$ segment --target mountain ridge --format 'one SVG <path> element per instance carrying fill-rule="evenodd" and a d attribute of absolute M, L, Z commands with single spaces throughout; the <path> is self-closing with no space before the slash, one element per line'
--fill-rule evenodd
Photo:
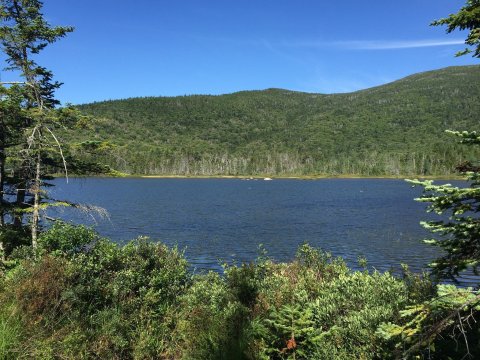
<path fill-rule="evenodd" d="M 453 172 L 455 164 L 465 157 L 477 156 L 455 145 L 455 141 L 444 134 L 442 130 L 473 130 L 478 128 L 480 88 L 480 65 L 471 66 L 451 67 L 414 74 L 386 84 L 349 93 L 322 94 L 301 92 L 275 88 L 237 92 L 221 95 L 195 95 L 168 97 L 140 97 L 91 103 L 78 106 L 83 112 L 98 119 L 95 125 L 95 141 L 114 143 L 113 155 L 106 155 L 101 159 L 117 169 L 130 173 L 156 175 L 249 175 L 260 174 L 283 175 L 340 174 L 375 175 L 445 175 Z M 88 138 L 88 134 L 78 134 L 69 140 L 80 142 Z"/>
<path fill-rule="evenodd" d="M 424 74 L 434 73 L 438 73 L 444 70 L 453 69 L 472 68 L 479 67 L 480 65 L 463 65 L 459 66 L 450 66 L 442 68 L 420 72 L 405 76 L 398 79 L 387 82 L 383 84 L 376 85 L 362 89 L 352 91 L 344 92 L 320 93 L 297 90 L 293 90 L 285 88 L 270 87 L 262 89 L 241 90 L 219 94 L 197 93 L 167 96 L 165 95 L 160 95 L 136 96 L 123 98 L 99 100 L 75 105 L 80 107 L 95 104 L 114 101 L 121 101 L 134 99 L 157 98 L 178 98 L 194 96 L 217 97 L 239 94 L 245 93 L 266 92 L 279 92 L 296 93 L 308 95 L 318 95 L 323 96 L 352 94 L 360 92 L 366 91 L 385 86 L 420 76 Z"/>

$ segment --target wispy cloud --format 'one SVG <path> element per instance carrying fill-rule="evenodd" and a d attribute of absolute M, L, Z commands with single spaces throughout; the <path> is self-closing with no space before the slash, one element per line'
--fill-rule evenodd
<path fill-rule="evenodd" d="M 304 48 L 325 48 L 332 47 L 353 50 L 385 50 L 406 49 L 432 47 L 458 45 L 464 44 L 464 40 L 448 40 L 426 39 L 420 40 L 361 40 L 339 41 L 330 42 L 326 41 L 285 41 L 280 44 L 284 46 Z"/>
<path fill-rule="evenodd" d="M 253 39 L 243 38 L 215 37 L 206 37 L 195 35 L 190 35 L 191 38 L 201 42 L 210 42 L 214 41 L 234 46 L 263 47 L 286 58 L 287 54 L 284 50 L 288 48 L 297 49 L 328 49 L 359 50 L 395 50 L 434 47 L 440 47 L 460 45 L 464 45 L 466 40 L 458 39 L 453 39 L 449 40 L 441 39 L 396 40 L 344 40 L 332 41 L 299 39 L 291 39 L 277 40 L 262 38 Z"/>
<path fill-rule="evenodd" d="M 457 45 L 464 44 L 464 40 L 435 40 L 429 39 L 429 40 L 385 41 L 355 41 L 337 42 L 336 44 L 343 47 L 351 49 L 366 50 L 379 50 L 402 49 L 418 48 L 431 47 L 444 46 Z"/>

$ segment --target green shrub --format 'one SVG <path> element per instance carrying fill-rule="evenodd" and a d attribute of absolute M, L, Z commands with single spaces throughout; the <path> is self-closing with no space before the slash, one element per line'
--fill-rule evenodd
<path fill-rule="evenodd" d="M 172 340 L 172 354 L 173 358 L 192 359 L 232 359 L 241 358 L 242 354 L 239 342 L 239 336 L 241 332 L 242 322 L 246 310 L 229 290 L 224 281 L 217 273 L 211 272 L 205 275 L 196 276 L 191 286 L 181 298 L 177 308 L 177 318 Z"/>
<path fill-rule="evenodd" d="M 141 238 L 122 246 L 101 238 L 92 229 L 59 223 L 40 236 L 38 251 L 34 252 L 27 248 L 19 248 L 11 255 L 15 268 L 8 270 L 0 281 L 0 358 L 79 359 L 103 358 L 108 359 L 369 359 L 393 357 L 395 348 L 377 329 L 380 323 L 402 323 L 400 309 L 425 302 L 432 292 L 431 283 L 406 271 L 403 278 L 395 278 L 388 273 L 349 270 L 344 261 L 306 245 L 299 248 L 296 258 L 291 263 L 275 263 L 263 255 L 254 263 L 225 267 L 225 276 L 212 272 L 191 277 L 187 262 L 179 250 Z"/>
<path fill-rule="evenodd" d="M 165 344 L 171 332 L 165 319 L 167 312 L 177 301 L 178 296 L 182 294 L 189 281 L 188 267 L 182 253 L 175 249 L 170 250 L 164 245 L 150 242 L 146 239 L 141 238 L 122 247 L 113 244 L 107 241 L 99 241 L 87 253 L 79 255 L 71 265 L 71 270 L 74 280 L 69 296 L 79 319 L 90 313 L 89 319 L 83 326 L 88 329 L 95 329 L 93 342 L 96 346 L 95 353 L 100 357 L 105 357 L 108 353 L 125 358 L 125 353 L 137 353 L 139 357 L 154 357 L 165 350 Z"/>
<path fill-rule="evenodd" d="M 64 291 L 68 288 L 68 279 L 66 271 L 67 261 L 47 255 L 36 261 L 24 261 L 10 282 L 15 303 L 24 321 L 24 325 L 29 329 L 34 329 L 37 325 L 43 328 L 48 328 L 54 326 L 65 314 L 69 312 L 69 304 L 64 301 L 63 296 Z"/>
<path fill-rule="evenodd" d="M 87 227 L 80 225 L 74 225 L 62 222 L 55 222 L 51 228 L 41 234 L 38 241 L 38 249 L 40 251 L 52 254 L 61 255 L 72 256 L 78 253 L 85 251 L 87 247 L 95 243 L 99 238 L 98 234 L 93 230 Z"/>
<path fill-rule="evenodd" d="M 396 319 L 399 315 L 399 311 L 407 302 L 408 289 L 402 281 L 388 274 L 349 271 L 344 262 L 304 245 L 299 251 L 296 260 L 288 264 L 269 264 L 266 276 L 259 286 L 257 300 L 252 310 L 252 321 L 248 331 L 249 357 L 253 359 L 371 359 L 384 357 L 380 340 L 376 334 L 377 326 L 388 319 Z"/>
<path fill-rule="evenodd" d="M 173 326 L 165 319 L 171 307 L 175 305 L 189 283 L 188 265 L 181 252 L 158 243 L 153 243 L 144 238 L 137 239 L 122 247 L 99 237 L 90 229 L 59 223 L 40 237 L 40 250 L 36 256 L 27 256 L 17 261 L 18 265 L 5 279 L 3 292 L 21 315 L 22 327 L 26 330 L 29 341 L 19 345 L 26 357 L 41 358 L 59 357 L 76 358 L 155 358 L 164 351 Z"/>
<path fill-rule="evenodd" d="M 480 359 L 480 325 L 478 321 L 480 314 L 480 291 L 472 288 L 462 288 L 449 284 L 439 284 L 435 294 L 421 302 L 407 306 L 400 312 L 401 318 L 394 322 L 383 323 L 379 326 L 378 335 L 386 340 L 386 350 L 390 344 L 390 352 L 396 354 L 398 358 L 465 359 Z"/>
<path fill-rule="evenodd" d="M 17 248 L 21 246 L 25 246 L 31 244 L 31 231 L 30 227 L 26 226 L 20 226 L 20 227 L 8 224 L 3 224 L 0 228 L 0 241 L 4 247 L 4 252 L 7 257 Z M 0 268 L 2 267 L 1 260 L 0 262 Z"/>

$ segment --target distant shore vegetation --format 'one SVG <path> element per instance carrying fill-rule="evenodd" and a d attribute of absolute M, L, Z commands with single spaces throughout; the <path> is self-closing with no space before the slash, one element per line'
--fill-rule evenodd
<path fill-rule="evenodd" d="M 82 105 L 77 108 L 94 119 L 89 129 L 71 132 L 62 136 L 70 145 L 70 151 L 78 157 L 101 162 L 123 173 L 142 175 L 173 175 L 196 176 L 222 175 L 245 176 L 267 175 L 272 176 L 310 176 L 315 175 L 390 176 L 435 175 L 444 176 L 456 173 L 455 166 L 462 161 L 480 156 L 478 149 L 466 149 L 452 142 L 445 133 L 446 129 L 456 130 L 471 129 L 477 127 L 480 110 L 480 66 L 462 66 L 420 73 L 389 84 L 353 93 L 327 95 L 303 93 L 277 89 L 261 91 L 246 91 L 227 95 L 215 96 L 200 95 L 173 97 L 150 97 L 108 101 Z"/>

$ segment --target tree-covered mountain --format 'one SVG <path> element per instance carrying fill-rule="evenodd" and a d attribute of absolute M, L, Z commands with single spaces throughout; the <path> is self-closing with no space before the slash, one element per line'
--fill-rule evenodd
<path fill-rule="evenodd" d="M 474 130 L 479 128 L 480 100 L 480 65 L 447 68 L 418 74 L 384 85 L 351 93 L 325 95 L 274 89 L 259 91 L 246 91 L 219 96 L 201 95 L 170 97 L 148 97 L 106 101 L 78 106 L 84 113 L 94 116 L 97 120 L 94 126 L 96 144 L 109 149 L 101 159 L 120 171 L 138 174 L 221 175 L 251 175 L 260 174 L 285 175 L 342 174 L 375 175 L 421 175 L 453 173 L 455 165 L 460 161 L 479 154 L 467 153 L 444 134 L 445 130 Z M 72 140 L 78 143 L 92 136 L 79 131 Z M 88 144 L 84 144 L 76 149 L 80 153 Z"/>

